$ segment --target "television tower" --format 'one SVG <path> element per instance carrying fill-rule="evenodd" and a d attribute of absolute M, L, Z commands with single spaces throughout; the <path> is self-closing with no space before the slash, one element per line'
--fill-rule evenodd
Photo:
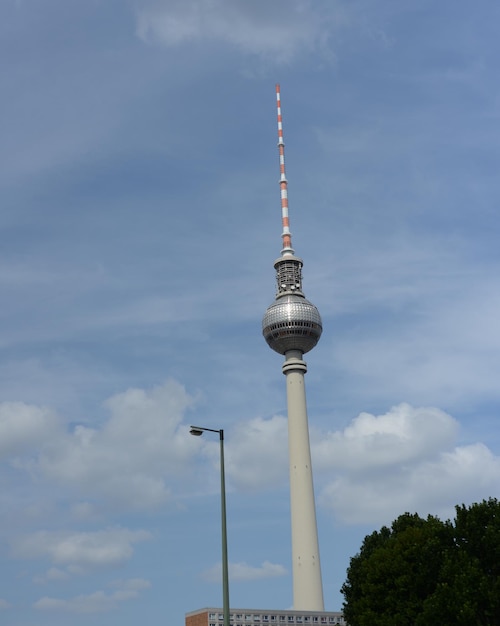
<path fill-rule="evenodd" d="M 268 308 L 263 319 L 263 334 L 270 348 L 286 357 L 282 369 L 286 377 L 288 420 L 293 578 L 293 606 L 294 610 L 324 611 L 324 605 L 316 517 L 304 377 L 308 367 L 302 356 L 316 346 L 322 332 L 322 321 L 317 308 L 305 298 L 302 288 L 302 259 L 296 256 L 292 246 L 289 226 L 287 184 L 285 169 L 280 87 L 276 85 L 282 224 L 282 246 L 281 255 L 275 262 L 277 285 L 276 299 Z"/>

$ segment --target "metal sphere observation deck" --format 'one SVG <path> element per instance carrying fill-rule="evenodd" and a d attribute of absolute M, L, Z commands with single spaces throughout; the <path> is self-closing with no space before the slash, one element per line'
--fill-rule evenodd
<path fill-rule="evenodd" d="M 274 303 L 269 306 L 264 316 L 262 325 L 264 338 L 270 347 L 277 352 L 284 355 L 288 350 L 300 350 L 303 354 L 315 347 L 322 333 L 322 322 L 318 309 L 303 296 L 295 294 L 284 294 L 276 299 Z"/>

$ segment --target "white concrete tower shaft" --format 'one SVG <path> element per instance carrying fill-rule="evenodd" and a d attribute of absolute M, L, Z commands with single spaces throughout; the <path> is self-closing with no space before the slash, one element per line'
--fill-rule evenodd
<path fill-rule="evenodd" d="M 283 372 L 286 376 L 288 419 L 291 521 L 293 572 L 293 594 L 295 610 L 305 610 L 324 611 L 324 603 L 314 493 L 304 375 L 308 369 L 299 350 L 290 350 L 285 353 L 285 361 L 283 365 Z"/>
<path fill-rule="evenodd" d="M 276 261 L 277 292 L 275 301 L 266 311 L 263 321 L 263 335 L 272 349 L 285 356 L 283 371 L 286 377 L 288 417 L 291 517 L 293 584 L 293 605 L 295 610 L 324 611 L 324 605 L 311 459 L 304 376 L 308 368 L 302 356 L 315 346 L 322 332 L 322 322 L 317 308 L 306 299 L 302 291 L 302 260 L 296 256 L 292 247 L 289 226 L 287 184 L 285 169 L 280 90 L 278 84 L 276 88 L 278 117 L 278 143 L 280 159 L 280 178 L 283 246 L 280 257 Z"/>

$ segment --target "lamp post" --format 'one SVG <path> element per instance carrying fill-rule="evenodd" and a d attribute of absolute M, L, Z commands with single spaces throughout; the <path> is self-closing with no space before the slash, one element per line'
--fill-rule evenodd
<path fill-rule="evenodd" d="M 223 608 L 224 626 L 230 626 L 229 603 L 229 586 L 228 563 L 227 540 L 226 513 L 226 498 L 225 481 L 224 458 L 224 433 L 223 429 L 218 430 L 209 428 L 194 426 L 190 426 L 190 434 L 197 436 L 201 436 L 204 431 L 214 432 L 219 434 L 220 446 L 220 464 L 221 486 L 221 517 L 222 539 L 222 574 L 223 596 Z"/>

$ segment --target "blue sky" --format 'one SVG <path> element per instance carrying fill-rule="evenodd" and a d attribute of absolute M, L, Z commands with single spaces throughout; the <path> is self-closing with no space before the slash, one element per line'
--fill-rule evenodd
<path fill-rule="evenodd" d="M 339 610 L 346 567 L 366 534 L 406 511 L 452 517 L 454 505 L 500 496 L 499 372 L 500 364 L 498 231 L 500 118 L 498 3 L 488 0 L 399 1 L 339 0 L 88 0 L 4 0 L 0 6 L 1 242 L 0 379 L 1 621 L 8 626 L 182 624 L 185 611 L 221 604 L 218 440 L 189 436 L 189 423 L 225 430 L 231 603 L 235 607 L 289 608 L 292 604 L 284 379 L 279 358 L 261 338 L 261 316 L 274 298 L 274 260 L 282 249 L 274 83 L 281 83 L 293 247 L 304 260 L 304 291 L 322 313 L 324 330 L 320 343 L 308 356 L 307 390 L 326 609 Z"/>

